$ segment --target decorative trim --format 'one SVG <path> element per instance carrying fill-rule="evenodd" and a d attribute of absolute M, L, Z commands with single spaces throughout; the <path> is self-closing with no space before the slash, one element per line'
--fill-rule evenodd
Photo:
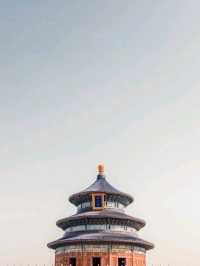
<path fill-rule="evenodd" d="M 92 209 L 94 210 L 98 210 L 96 211 L 101 210 L 102 210 L 106 207 L 105 194 L 106 193 L 101 193 L 97 192 L 99 193 L 92 193 Z M 96 207 L 95 204 L 95 197 L 97 196 L 101 196 L 102 203 L 102 207 Z"/>

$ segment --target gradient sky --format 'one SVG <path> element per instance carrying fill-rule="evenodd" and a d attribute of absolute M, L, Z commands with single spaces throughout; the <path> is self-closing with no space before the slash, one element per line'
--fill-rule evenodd
<path fill-rule="evenodd" d="M 105 162 L 108 180 L 118 188 L 135 196 L 135 203 L 128 208 L 128 213 L 146 220 L 148 225 L 139 233 L 142 237 L 156 244 L 156 248 L 148 253 L 148 265 L 199 266 L 200 256 L 200 213 L 199 209 L 200 195 L 200 30 L 200 2 L 193 0 L 147 0 L 108 0 L 104 1 L 40 0 L 0 1 L 0 195 L 0 265 L 53 264 L 54 253 L 46 247 L 46 243 L 60 237 L 63 233 L 55 225 L 56 220 L 74 213 L 76 209 L 67 201 L 69 195 L 82 189 L 96 179 L 96 167 L 99 162 Z"/>

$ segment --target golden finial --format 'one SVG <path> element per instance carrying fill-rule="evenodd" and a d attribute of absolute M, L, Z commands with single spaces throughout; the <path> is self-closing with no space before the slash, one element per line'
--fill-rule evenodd
<path fill-rule="evenodd" d="M 99 164 L 98 167 L 99 176 L 100 175 L 104 175 L 104 172 L 105 168 L 103 164 Z"/>

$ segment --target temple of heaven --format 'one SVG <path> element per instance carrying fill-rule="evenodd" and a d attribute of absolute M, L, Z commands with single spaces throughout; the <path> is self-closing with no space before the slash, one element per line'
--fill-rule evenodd
<path fill-rule="evenodd" d="M 145 221 L 141 219 L 130 216 L 125 213 L 125 208 L 134 201 L 132 196 L 117 189 L 109 184 L 104 173 L 104 165 L 98 165 L 98 174 L 95 182 L 83 191 L 74 194 L 69 197 L 69 201 L 76 206 L 77 210 L 75 215 L 58 220 L 56 224 L 64 231 L 64 236 L 52 242 L 48 243 L 48 247 L 55 250 L 55 266 L 146 266 L 146 251 L 152 249 L 155 245 L 142 239 L 138 235 L 138 231 L 145 226 Z"/>

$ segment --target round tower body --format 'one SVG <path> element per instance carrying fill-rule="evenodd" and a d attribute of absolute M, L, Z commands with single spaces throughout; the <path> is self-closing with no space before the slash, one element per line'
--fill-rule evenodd
<path fill-rule="evenodd" d="M 138 248 L 133 245 L 127 245 L 122 243 L 120 244 L 103 243 L 99 244 L 98 242 L 89 244 L 86 243 L 74 245 L 68 245 L 64 247 L 56 249 L 55 262 L 56 266 L 64 265 L 81 266 L 101 266 L 99 265 L 106 266 L 119 266 L 117 265 L 123 266 L 127 265 L 128 266 L 142 266 L 146 265 L 146 259 L 145 250 L 142 248 Z"/>
<path fill-rule="evenodd" d="M 77 207 L 77 211 L 75 215 L 58 220 L 56 225 L 64 231 L 64 235 L 59 239 L 48 244 L 48 247 L 55 250 L 55 265 L 58 266 L 146 266 L 146 251 L 153 248 L 154 245 L 142 239 L 138 236 L 138 231 L 145 226 L 145 221 L 141 219 L 133 217 L 125 213 L 126 206 L 133 202 L 133 197 L 116 189 L 107 182 L 103 172 L 104 168 L 100 166 L 98 175 L 96 180 L 91 186 L 80 192 L 70 196 L 69 201 Z"/>

